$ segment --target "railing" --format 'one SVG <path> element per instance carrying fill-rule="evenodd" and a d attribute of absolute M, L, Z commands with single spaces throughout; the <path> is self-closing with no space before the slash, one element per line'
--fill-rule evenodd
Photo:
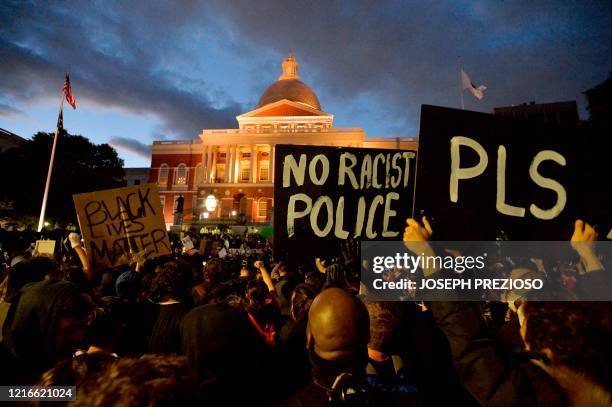
<path fill-rule="evenodd" d="M 153 144 L 156 145 L 181 145 L 198 144 L 202 142 L 199 140 L 163 140 L 161 141 L 154 141 Z"/>
<path fill-rule="evenodd" d="M 345 133 L 362 132 L 362 128 L 306 128 L 302 129 L 261 129 L 259 130 L 255 129 L 251 130 L 241 129 L 220 129 L 204 130 L 203 132 L 207 134 L 262 134 L 264 135 L 277 133 Z"/>

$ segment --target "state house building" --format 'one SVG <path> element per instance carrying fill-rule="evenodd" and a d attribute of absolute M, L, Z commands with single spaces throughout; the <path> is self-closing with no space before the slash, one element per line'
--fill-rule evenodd
<path fill-rule="evenodd" d="M 333 126 L 334 115 L 323 111 L 315 92 L 299 79 L 297 60 L 291 54 L 282 63 L 282 75 L 263 92 L 255 109 L 237 116 L 238 129 L 204 129 L 197 140 L 157 141 L 153 142 L 150 182 L 157 183 L 167 225 L 181 222 L 184 226 L 204 224 L 244 222 L 255 223 L 271 222 L 273 205 L 274 153 L 276 144 L 287 144 L 402 149 L 417 149 L 417 138 L 366 138 L 365 132 L 359 128 L 339 128 Z M 182 194 L 183 200 L 182 219 L 175 217 L 177 200 Z"/>

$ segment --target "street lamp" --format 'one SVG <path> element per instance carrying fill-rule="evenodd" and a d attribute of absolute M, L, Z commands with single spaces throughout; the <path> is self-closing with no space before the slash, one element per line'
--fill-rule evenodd
<path fill-rule="evenodd" d="M 215 196 L 211 194 L 212 195 L 208 195 L 205 201 L 205 207 L 208 212 L 214 212 L 217 206 L 217 200 Z"/>
<path fill-rule="evenodd" d="M 237 211 L 236 210 L 232 210 L 231 213 L 232 216 L 236 216 L 237 215 Z"/>

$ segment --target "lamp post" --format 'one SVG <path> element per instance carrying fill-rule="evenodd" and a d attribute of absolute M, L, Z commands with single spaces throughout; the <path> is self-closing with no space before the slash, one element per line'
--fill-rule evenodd
<path fill-rule="evenodd" d="M 209 195 L 208 195 L 205 201 L 205 207 L 208 212 L 214 212 L 217 206 L 217 200 L 215 196 L 211 194 Z"/>

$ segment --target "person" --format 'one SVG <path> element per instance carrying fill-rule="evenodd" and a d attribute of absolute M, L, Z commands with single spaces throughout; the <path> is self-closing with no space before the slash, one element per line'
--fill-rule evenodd
<path fill-rule="evenodd" d="M 283 372 L 278 388 L 279 390 L 279 399 L 285 399 L 298 390 L 306 386 L 310 381 L 310 364 L 306 344 L 306 328 L 308 320 L 308 313 L 312 303 L 317 293 L 312 287 L 302 282 L 296 286 L 291 298 L 291 319 L 282 326 L 279 336 L 278 360 L 280 365 L 279 370 Z"/>
<path fill-rule="evenodd" d="M 543 355 L 535 361 L 539 366 L 558 382 L 568 397 L 569 404 L 573 406 L 612 406 L 612 371 L 609 366 L 612 355 L 609 340 L 612 336 L 612 305 L 606 302 L 546 302 L 526 301 L 519 309 L 521 324 L 520 332 L 528 351 Z"/>
<path fill-rule="evenodd" d="M 128 270 L 118 276 L 115 282 L 115 289 L 116 295 L 114 300 L 108 305 L 109 311 L 117 321 L 118 329 L 115 352 L 123 356 L 139 356 L 143 354 L 147 351 L 147 337 L 150 333 L 157 317 L 155 308 L 157 306 L 149 301 L 138 301 L 140 295 L 143 290 L 143 273 L 132 270 Z"/>
<path fill-rule="evenodd" d="M 264 378 L 268 377 L 269 355 L 266 344 L 249 320 L 242 308 L 232 306 L 224 301 L 197 306 L 186 314 L 181 323 L 181 336 L 182 352 L 186 357 L 190 367 L 196 374 L 198 383 L 204 390 L 205 396 L 204 405 L 209 404 L 214 405 L 261 404 L 269 395 L 261 391 L 261 387 L 264 383 Z"/>
<path fill-rule="evenodd" d="M 152 282 L 150 299 L 158 305 L 158 314 L 148 339 L 149 353 L 180 353 L 180 327 L 181 319 L 191 306 L 188 302 L 191 286 L 190 279 L 192 275 L 186 268 L 184 264 L 175 262 L 166 262 L 159 267 Z"/>
<path fill-rule="evenodd" d="M 312 381 L 308 386 L 296 393 L 282 404 L 290 406 L 325 406 L 331 403 L 345 403 L 353 405 L 394 405 L 399 401 L 392 395 L 384 395 L 370 390 L 366 378 L 366 368 L 368 361 L 367 345 L 370 339 L 369 318 L 364 303 L 344 289 L 333 287 L 323 291 L 314 299 L 309 312 L 307 330 L 307 347 L 311 363 Z M 418 399 L 409 396 L 401 400 L 402 405 L 419 405 Z"/>
<path fill-rule="evenodd" d="M 275 268 L 278 273 L 279 277 L 275 285 L 274 284 L 276 295 L 280 308 L 281 315 L 289 317 L 291 300 L 291 295 L 298 282 L 297 276 L 296 276 L 292 267 L 285 263 L 281 262 Z"/>
<path fill-rule="evenodd" d="M 184 357 L 155 355 L 146 355 L 139 358 L 130 358 L 122 359 L 110 364 L 97 375 L 82 386 L 77 388 L 77 398 L 72 404 L 76 406 L 98 407 L 117 406 L 170 406 L 201 405 L 201 394 L 194 375 L 190 369 Z"/>
<path fill-rule="evenodd" d="M 478 303 L 438 301 L 428 303 L 438 325 L 447 337 L 455 364 L 464 385 L 477 400 L 484 405 L 562 406 L 567 405 L 580 405 L 575 403 L 576 398 L 583 401 L 575 394 L 563 392 L 561 381 L 550 372 L 564 370 L 542 368 L 552 358 L 558 364 L 563 362 L 562 352 L 557 348 L 557 360 L 551 347 L 551 353 L 513 352 L 494 339 L 488 331 Z M 406 247 L 414 253 L 435 254 L 429 242 L 434 232 L 427 218 L 423 216 L 422 224 L 414 219 L 408 219 L 403 238 Z M 550 336 L 546 342 L 536 340 L 530 345 L 528 331 L 528 324 L 521 323 L 521 332 L 527 350 L 545 350 L 552 339 L 559 336 L 550 328 L 561 329 L 565 324 L 579 330 L 573 337 L 591 336 L 588 329 L 569 318 L 562 321 L 563 316 L 556 314 L 556 323 L 548 325 L 549 330 L 538 334 Z M 441 270 L 427 269 L 423 271 L 427 278 L 434 278 Z M 516 309 L 519 316 L 524 313 L 525 301 Z M 578 346 L 574 352 L 583 352 L 582 348 Z M 597 354 L 604 356 L 600 346 Z M 533 323 L 532 326 L 535 330 L 539 323 Z M 584 225 L 576 222 L 576 228 Z M 564 334 L 572 332 L 564 329 Z M 599 330 L 606 332 L 605 328 Z"/>
<path fill-rule="evenodd" d="M 369 361 L 366 369 L 368 382 L 373 387 L 384 392 L 398 392 L 417 393 L 417 389 L 412 383 L 411 373 L 405 365 L 402 356 L 393 352 L 397 341 L 403 317 L 400 305 L 394 302 L 370 302 L 365 303 L 370 319 L 370 340 L 368 344 L 368 353 Z"/>
<path fill-rule="evenodd" d="M 41 373 L 49 369 L 58 361 L 72 355 L 85 338 L 87 328 L 92 321 L 94 305 L 90 296 L 84 293 L 71 283 L 49 279 L 30 284 L 22 289 L 9 310 L 3 329 L 3 341 L 0 347 L 0 384 L 30 384 L 37 380 Z"/>

